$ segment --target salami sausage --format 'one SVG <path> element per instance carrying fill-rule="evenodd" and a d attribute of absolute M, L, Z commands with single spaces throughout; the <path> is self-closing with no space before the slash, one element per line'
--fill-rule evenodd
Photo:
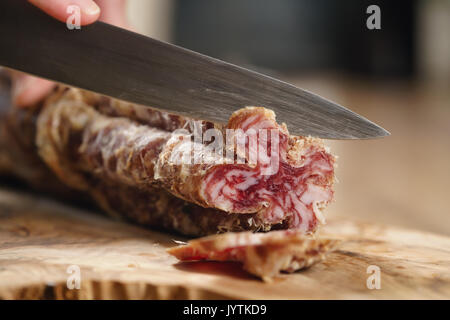
<path fill-rule="evenodd" d="M 190 235 L 202 235 L 226 231 L 266 231 L 276 229 L 296 228 L 303 232 L 313 232 L 323 219 L 321 211 L 333 198 L 334 158 L 318 139 L 290 136 L 285 126 L 277 124 L 273 112 L 263 108 L 253 107 L 242 109 L 234 113 L 226 126 L 192 120 L 104 97 L 73 88 L 59 87 L 41 106 L 30 110 L 12 109 L 3 120 L 2 136 L 25 129 L 27 146 L 11 158 L 11 141 L 1 138 L 0 155 L 12 163 L 26 153 L 39 165 L 40 178 L 34 179 L 22 174 L 22 179 L 43 181 L 42 177 L 55 175 L 65 186 L 90 194 L 101 207 L 110 212 L 150 226 L 166 228 Z M 243 148 L 228 144 L 218 147 L 222 152 L 211 156 L 208 161 L 199 163 L 178 161 L 182 155 L 210 154 L 211 141 L 207 139 L 196 140 L 196 132 L 205 133 L 210 129 L 228 141 L 238 140 L 238 134 L 245 133 Z M 248 135 L 249 130 L 256 131 L 256 139 L 266 141 L 257 154 L 274 154 L 277 170 L 269 174 L 264 173 L 270 166 L 266 163 L 250 161 L 256 151 Z M 20 160 L 12 170 L 23 171 L 31 165 Z M 263 136 L 261 130 L 275 131 L 275 135 Z M 276 149 L 273 137 L 279 142 Z"/>
<path fill-rule="evenodd" d="M 290 136 L 285 126 L 276 124 L 274 113 L 263 108 L 245 108 L 234 113 L 226 127 L 217 130 L 220 137 L 235 138 L 236 132 L 245 133 L 252 129 L 256 134 L 256 140 L 261 141 L 260 131 L 265 130 L 275 131 L 278 144 L 274 159 L 277 170 L 269 174 L 263 174 L 268 165 L 257 161 L 250 165 L 251 148 L 248 135 L 241 151 L 244 161 L 238 164 L 234 163 L 239 155 L 237 146 L 230 157 L 226 158 L 227 146 L 220 146 L 221 153 L 212 156 L 212 161 L 195 163 L 196 152 L 202 156 L 207 152 L 207 145 L 203 139 L 199 142 L 194 139 L 192 130 L 185 130 L 182 134 L 166 131 L 168 122 L 159 123 L 159 128 L 137 123 L 124 117 L 113 118 L 100 113 L 84 101 L 79 90 L 69 89 L 63 92 L 61 97 L 49 101 L 39 117 L 37 135 L 37 144 L 41 156 L 60 178 L 72 187 L 81 188 L 84 183 L 82 175 L 86 172 L 95 176 L 143 189 L 162 187 L 177 197 L 204 207 L 218 209 L 229 213 L 258 214 L 269 224 L 285 224 L 290 228 L 297 228 L 305 232 L 313 232 L 323 217 L 321 211 L 331 200 L 333 195 L 332 186 L 334 179 L 334 158 L 318 139 Z M 262 154 L 268 155 L 275 143 L 266 135 Z M 175 124 L 185 125 L 187 121 L 179 121 Z M 189 161 L 180 161 L 187 155 Z M 170 130 L 175 127 L 172 120 Z"/>

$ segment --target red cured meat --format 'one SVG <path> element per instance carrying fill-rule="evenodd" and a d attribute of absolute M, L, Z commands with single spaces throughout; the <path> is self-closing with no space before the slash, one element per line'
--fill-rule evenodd
<path fill-rule="evenodd" d="M 170 157 L 178 159 L 174 150 L 195 149 L 195 143 L 188 139 L 176 139 L 169 141 L 161 154 L 155 170 L 159 181 L 175 195 L 205 207 L 213 207 L 227 212 L 238 213 L 260 213 L 268 223 L 285 223 L 290 228 L 296 228 L 306 232 L 315 231 L 319 221 L 324 221 L 321 210 L 333 199 L 334 167 L 335 158 L 327 151 L 320 139 L 290 136 L 285 126 L 276 124 L 274 112 L 258 107 L 248 107 L 237 111 L 232 115 L 228 124 L 224 129 L 240 129 L 244 132 L 251 130 L 258 132 L 257 137 L 258 142 L 262 139 L 259 133 L 260 128 L 270 130 L 276 133 L 275 139 L 267 133 L 267 143 L 262 143 L 258 150 L 251 147 L 249 141 L 246 142 L 244 151 L 235 149 L 235 157 L 242 156 L 247 161 L 243 164 L 227 163 L 227 157 L 215 160 L 223 160 L 224 164 L 177 164 L 170 161 Z M 261 161 L 251 162 L 251 154 L 260 152 L 270 156 L 273 145 L 272 139 L 279 142 L 272 164 Z"/>

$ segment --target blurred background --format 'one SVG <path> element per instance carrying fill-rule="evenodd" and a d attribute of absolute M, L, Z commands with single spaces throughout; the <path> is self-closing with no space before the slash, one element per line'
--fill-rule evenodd
<path fill-rule="evenodd" d="M 450 235 L 450 0 L 371 1 L 357 0 L 336 1 L 332 0 L 237 0 L 217 1 L 205 0 L 128 0 L 128 14 L 132 24 L 138 32 L 277 77 L 341 103 L 386 128 L 392 135 L 385 139 L 365 141 L 329 141 L 332 151 L 339 156 L 337 174 L 339 181 L 336 188 L 336 199 L 327 212 L 330 219 L 346 216 L 355 219 L 414 228 Z M 381 8 L 381 30 L 369 30 L 365 24 L 369 16 L 365 9 L 374 3 Z"/>

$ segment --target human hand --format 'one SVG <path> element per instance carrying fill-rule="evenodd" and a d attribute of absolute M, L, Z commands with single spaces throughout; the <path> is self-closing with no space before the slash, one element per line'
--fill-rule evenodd
<path fill-rule="evenodd" d="M 126 20 L 125 10 L 126 0 L 98 0 L 95 2 L 92 0 L 27 0 L 31 3 L 54 18 L 65 23 L 68 16 L 67 9 L 68 5 L 79 5 L 81 14 L 80 23 L 82 26 L 90 24 L 100 19 L 102 21 L 119 26 L 124 28 L 128 28 L 128 24 Z M 56 84 L 53 82 L 16 71 L 12 71 L 12 100 L 14 105 L 21 107 L 27 107 L 32 106 L 49 94 Z"/>

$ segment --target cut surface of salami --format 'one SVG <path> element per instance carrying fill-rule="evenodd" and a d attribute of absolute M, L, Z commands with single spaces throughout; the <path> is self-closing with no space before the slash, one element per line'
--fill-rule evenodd
<path fill-rule="evenodd" d="M 211 207 L 232 213 L 258 213 L 270 224 L 284 224 L 289 228 L 296 228 L 306 233 L 315 231 L 319 222 L 325 222 L 321 210 L 333 199 L 334 167 L 335 159 L 324 146 L 321 140 L 308 137 L 300 137 L 290 136 L 286 127 L 276 123 L 274 112 L 260 107 L 248 107 L 234 112 L 227 125 L 219 136 L 233 143 L 224 145 L 221 155 L 208 156 L 214 161 L 207 163 L 180 163 L 179 159 L 185 156 L 187 150 L 200 150 L 203 155 L 207 147 L 204 143 L 200 146 L 194 140 L 184 137 L 169 140 L 160 155 L 155 170 L 157 180 L 176 196 L 205 207 Z M 243 146 L 239 148 L 239 138 Z M 232 148 L 231 157 L 227 156 Z"/>
<path fill-rule="evenodd" d="M 294 230 L 282 230 L 265 233 L 253 233 L 249 232 L 229 233 L 209 236 L 189 241 L 188 244 L 169 248 L 167 252 L 182 261 L 232 261 L 241 262 L 245 270 L 252 274 L 267 280 L 281 272 L 294 272 L 310 266 L 323 260 L 327 253 L 335 249 L 339 242 L 338 240 L 328 239 L 317 239 Z"/>

